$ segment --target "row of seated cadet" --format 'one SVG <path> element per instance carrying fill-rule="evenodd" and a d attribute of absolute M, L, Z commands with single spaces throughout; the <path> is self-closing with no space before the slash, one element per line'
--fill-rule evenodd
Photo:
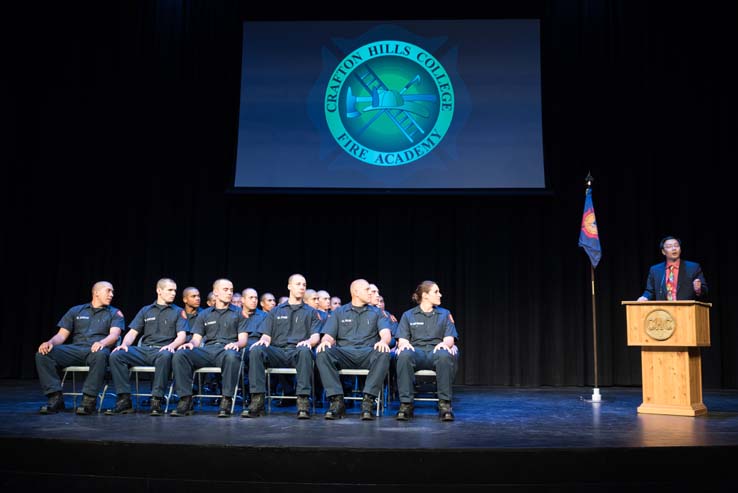
<path fill-rule="evenodd" d="M 240 306 L 233 303 L 233 283 L 227 279 L 215 280 L 209 307 L 201 310 L 199 290 L 188 286 L 181 294 L 185 309 L 174 304 L 178 288 L 172 279 L 162 278 L 156 284 L 157 301 L 140 309 L 123 336 L 125 324 L 123 313 L 111 305 L 114 292 L 112 284 L 104 280 L 94 284 L 90 303 L 72 307 L 58 323 L 58 333 L 40 345 L 36 354 L 36 367 L 47 402 L 39 412 L 49 415 L 65 409 L 63 383 L 70 372 L 76 388 L 76 373 L 82 371 L 87 374 L 80 392 L 74 391 L 76 414 L 86 415 L 101 411 L 103 399 L 109 387 L 105 375 L 109 372 L 115 391 L 116 405 L 104 413 L 110 415 L 134 413 L 133 399 L 143 395 L 139 387 L 139 373 L 149 374 L 151 381 L 150 412 L 154 417 L 167 413 L 171 397 L 177 396 L 177 407 L 168 414 L 175 417 L 192 415 L 195 401 L 203 396 L 203 375 L 218 375 L 219 418 L 232 416 L 240 392 L 244 419 L 266 415 L 272 398 L 272 375 L 294 380 L 293 393 L 299 419 L 309 419 L 317 401 L 325 395 L 329 404 L 325 419 L 340 419 L 346 415 L 346 401 L 357 400 L 361 402 L 361 420 L 373 420 L 388 403 L 393 392 L 400 402 L 397 420 L 413 418 L 417 377 L 428 371 L 435 381 L 439 418 L 444 421 L 455 420 L 451 403 L 458 356 L 457 333 L 452 314 L 440 306 L 442 296 L 436 282 L 422 281 L 411 295 L 417 306 L 403 313 L 399 321 L 385 310 L 377 286 L 358 278 L 350 284 L 351 302 L 344 304 L 324 291 L 308 290 L 304 275 L 294 274 L 288 278 L 286 299 L 279 304 L 269 292 L 260 297 L 251 287 L 241 292 Z M 360 378 L 361 388 L 357 397 L 351 388 Z"/>

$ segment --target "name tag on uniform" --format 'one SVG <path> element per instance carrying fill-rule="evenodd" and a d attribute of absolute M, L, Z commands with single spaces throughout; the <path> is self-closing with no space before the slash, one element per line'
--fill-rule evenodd
<path fill-rule="evenodd" d="M 77 316 L 76 319 L 79 320 L 88 320 L 91 318 L 88 316 Z"/>
<path fill-rule="evenodd" d="M 204 323 L 205 326 L 212 325 L 217 323 L 217 321 L 208 321 Z"/>
<path fill-rule="evenodd" d="M 148 317 L 150 318 L 145 318 L 145 322 L 151 321 L 155 321 L 156 319 L 156 317 Z"/>
<path fill-rule="evenodd" d="M 424 322 L 411 322 L 410 325 L 413 326 L 424 325 Z"/>

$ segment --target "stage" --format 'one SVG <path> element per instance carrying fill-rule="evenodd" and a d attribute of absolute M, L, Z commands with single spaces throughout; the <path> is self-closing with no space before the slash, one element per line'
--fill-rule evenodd
<path fill-rule="evenodd" d="M 387 413 L 371 422 L 360 421 L 358 407 L 348 409 L 347 419 L 326 422 L 319 407 L 311 420 L 296 420 L 294 406 L 273 407 L 271 415 L 256 419 L 240 418 L 240 403 L 233 418 L 216 418 L 216 407 L 202 406 L 193 417 L 150 417 L 145 407 L 135 414 L 116 416 L 77 416 L 71 411 L 72 399 L 66 398 L 67 411 L 56 415 L 39 415 L 38 408 L 45 402 L 36 381 L 0 381 L 0 441 L 2 448 L 0 487 L 3 492 L 49 488 L 59 491 L 236 491 L 298 490 L 303 491 L 374 490 L 411 491 L 444 489 L 513 491 L 679 491 L 694 488 L 704 491 L 732 491 L 731 469 L 738 450 L 738 391 L 704 391 L 704 401 L 709 414 L 698 418 L 637 414 L 636 409 L 641 402 L 641 388 L 601 388 L 602 403 L 590 403 L 591 387 L 564 388 L 455 387 L 454 407 L 456 422 L 440 423 L 433 402 L 417 403 L 415 420 L 400 423 L 393 418 L 399 404 L 393 401 Z M 113 405 L 115 398 L 106 398 L 104 409 Z"/>

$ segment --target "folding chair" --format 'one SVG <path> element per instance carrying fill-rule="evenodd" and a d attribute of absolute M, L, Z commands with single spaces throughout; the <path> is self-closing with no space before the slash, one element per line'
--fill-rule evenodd
<path fill-rule="evenodd" d="M 385 410 L 386 408 L 387 397 L 389 381 L 389 371 L 388 373 L 386 382 L 383 382 L 382 389 L 379 396 L 377 396 L 376 409 L 375 415 L 378 417 L 380 414 L 380 409 Z M 358 377 L 361 376 L 365 377 L 369 375 L 369 369 L 342 369 L 337 372 L 341 376 L 352 376 L 357 377 L 357 382 L 358 384 Z M 344 400 L 352 400 L 359 401 L 363 400 L 363 395 L 358 396 L 354 395 L 348 396 L 344 395 Z M 354 393 L 362 393 L 357 384 L 352 392 Z"/>
<path fill-rule="evenodd" d="M 203 394 L 202 383 L 202 374 L 222 374 L 222 369 L 219 367 L 201 367 L 203 368 L 196 369 L 193 376 L 197 376 L 197 393 L 192 395 L 192 400 L 197 399 L 199 405 L 201 398 L 223 398 L 224 394 Z M 240 386 L 242 390 L 242 400 L 245 400 L 245 388 L 243 373 L 245 348 L 241 350 L 241 359 L 239 369 L 238 371 Z M 239 393 L 239 384 L 238 381 L 234 389 L 234 393 L 232 397 L 231 414 L 233 414 L 235 408 L 235 404 Z"/>
<path fill-rule="evenodd" d="M 156 369 L 155 366 L 131 366 L 129 369 L 129 376 L 135 373 L 135 393 L 132 393 L 136 400 L 136 408 L 139 409 L 139 397 L 153 397 L 152 392 L 144 393 L 140 392 L 139 379 L 139 374 L 142 373 L 154 375 Z M 165 405 L 164 414 L 168 411 L 169 402 L 173 393 L 174 385 L 173 378 L 171 381 L 167 394 L 164 396 L 165 400 Z M 153 379 L 151 383 L 153 386 Z"/>
<path fill-rule="evenodd" d="M 428 392 L 416 392 L 414 399 L 416 401 L 439 402 L 436 391 L 432 391 L 431 394 L 435 395 L 435 397 L 417 397 L 418 393 L 423 394 L 428 394 Z M 435 378 L 437 373 L 433 370 L 419 370 L 414 373 L 416 381 L 418 377 L 424 378 L 431 377 Z M 417 380 L 415 384 L 417 385 Z M 434 383 L 435 385 L 435 379 Z"/>
<path fill-rule="evenodd" d="M 73 396 L 73 405 L 75 409 L 77 406 L 76 402 L 77 397 L 80 397 L 84 394 L 80 391 L 77 391 L 76 384 L 76 373 L 89 373 L 91 367 L 87 366 L 68 366 L 62 369 L 63 373 L 61 381 L 61 385 L 63 389 L 68 373 L 71 373 L 72 377 L 72 392 L 62 392 L 63 396 Z M 98 394 L 99 401 L 98 412 L 100 412 L 103 406 L 103 402 L 107 392 L 109 385 L 106 378 L 102 392 Z"/>
<path fill-rule="evenodd" d="M 267 402 L 267 413 L 271 412 L 272 399 L 276 398 L 297 400 L 297 395 L 291 396 L 287 395 L 275 396 L 271 395 L 271 375 L 297 375 L 297 369 L 289 367 L 277 367 L 273 368 L 265 368 L 266 380 L 266 391 L 265 398 Z M 315 414 L 315 404 L 314 371 L 311 370 L 311 393 L 310 397 L 312 402 L 312 413 Z"/>

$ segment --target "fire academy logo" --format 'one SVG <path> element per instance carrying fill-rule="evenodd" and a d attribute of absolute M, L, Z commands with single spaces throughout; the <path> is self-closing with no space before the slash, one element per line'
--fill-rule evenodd
<path fill-rule="evenodd" d="M 403 165 L 421 158 L 434 150 L 447 132 L 453 117 L 455 101 L 453 88 L 448 73 L 434 56 L 417 46 L 406 42 L 387 40 L 367 44 L 346 55 L 334 70 L 327 84 L 324 101 L 325 117 L 331 134 L 340 147 L 354 158 L 372 165 L 383 166 Z"/>

